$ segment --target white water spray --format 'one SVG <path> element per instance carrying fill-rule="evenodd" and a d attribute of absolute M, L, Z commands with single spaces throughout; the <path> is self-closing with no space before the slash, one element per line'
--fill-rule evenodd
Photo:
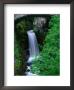
<path fill-rule="evenodd" d="M 28 60 L 27 63 L 32 63 L 33 60 L 39 56 L 39 49 L 37 39 L 35 33 L 34 34 L 33 30 L 31 30 L 27 32 L 29 41 L 29 51 L 30 55 Z M 27 76 L 32 76 L 36 74 L 32 74 L 31 71 L 27 71 L 29 72 L 26 72 Z M 26 69 L 30 70 L 31 65 L 26 67 L 28 68 Z"/>

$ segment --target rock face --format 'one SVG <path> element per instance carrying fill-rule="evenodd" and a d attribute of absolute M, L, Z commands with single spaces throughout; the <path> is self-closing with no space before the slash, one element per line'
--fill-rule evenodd
<path fill-rule="evenodd" d="M 45 16 L 36 16 L 38 17 L 34 17 L 33 26 L 34 30 L 36 34 L 39 46 L 40 51 L 41 51 L 43 46 L 43 42 L 47 33 L 48 29 L 48 18 Z"/>
<path fill-rule="evenodd" d="M 34 20 L 33 24 L 34 26 L 34 30 L 38 31 L 39 29 L 39 32 L 43 32 L 44 30 L 44 29 L 46 22 L 46 18 L 44 17 L 35 17 Z"/>
<path fill-rule="evenodd" d="M 35 17 L 34 19 L 34 23 L 32 24 L 39 26 L 37 27 L 42 27 L 44 23 L 45 25 L 46 21 L 46 18 L 42 17 Z"/>
<path fill-rule="evenodd" d="M 27 16 L 24 14 L 15 14 L 14 16 L 14 20 L 16 20 L 24 16 Z"/>

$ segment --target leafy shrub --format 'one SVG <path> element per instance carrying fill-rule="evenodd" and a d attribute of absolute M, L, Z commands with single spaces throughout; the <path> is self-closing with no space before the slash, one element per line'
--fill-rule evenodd
<path fill-rule="evenodd" d="M 14 50 L 14 57 L 15 55 L 14 59 L 15 57 L 14 71 L 15 75 L 24 75 L 24 73 L 26 69 L 26 51 L 28 48 L 28 42 L 27 31 L 32 28 L 32 22 L 33 18 L 27 16 L 25 17 L 24 17 L 21 19 L 16 20 L 15 23 L 15 32 L 14 36 L 15 34 L 14 38 L 15 36 Z"/>
<path fill-rule="evenodd" d="M 49 25 L 50 29 L 48 29 L 48 32 L 43 43 L 44 46 L 43 47 L 42 51 L 40 53 L 40 57 L 38 59 L 34 60 L 31 68 L 31 71 L 36 74 L 41 75 L 59 75 L 60 71 L 60 59 L 59 61 L 60 57 L 59 59 L 60 55 L 59 52 L 60 54 L 60 46 L 59 48 L 60 44 L 59 46 L 60 38 L 60 31 L 59 33 L 60 29 L 59 31 L 60 27 L 59 28 L 60 20 L 60 16 L 58 15 L 54 15 L 52 16 L 51 17 L 51 21 L 50 19 Z"/>
<path fill-rule="evenodd" d="M 17 75 L 21 74 L 22 70 L 21 68 L 20 70 L 20 68 L 22 64 L 22 60 L 21 51 L 22 51 L 15 37 L 15 43 L 16 43 L 14 47 L 14 57 L 15 55 L 14 60 L 15 65 L 14 63 L 15 66 L 14 69 L 15 73 L 14 71 L 15 75 Z"/>

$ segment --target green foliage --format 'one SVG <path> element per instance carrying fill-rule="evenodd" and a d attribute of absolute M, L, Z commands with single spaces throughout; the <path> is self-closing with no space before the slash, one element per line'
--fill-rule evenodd
<path fill-rule="evenodd" d="M 15 64 L 13 65 L 15 65 L 14 69 L 15 71 L 15 76 L 17 74 L 18 75 L 22 73 L 20 72 L 22 72 L 20 68 L 22 64 L 22 60 L 21 51 L 22 51 L 15 37 L 15 43 L 16 43 L 14 47 L 14 51 L 15 61 L 14 59 Z"/>
<path fill-rule="evenodd" d="M 34 61 L 33 62 L 31 69 L 32 72 L 39 75 L 59 75 L 60 71 L 60 59 L 59 61 L 60 57 L 60 53 L 59 55 L 60 51 L 60 44 L 59 46 L 60 40 L 59 42 L 60 38 L 60 31 L 59 33 L 60 29 L 59 31 L 60 27 L 59 28 L 60 20 L 60 16 L 58 15 L 54 15 L 52 16 L 51 17 L 51 21 L 50 19 L 49 25 L 50 29 L 48 29 L 48 32 L 43 43 L 44 46 L 43 47 L 42 51 L 40 53 L 40 57 Z"/>
<path fill-rule="evenodd" d="M 31 69 L 33 73 L 43 76 L 41 75 L 59 75 L 60 65 L 59 66 L 60 61 L 59 58 L 60 60 L 59 56 L 60 58 L 59 52 L 60 54 L 60 46 L 59 48 L 60 44 L 59 46 L 60 35 L 59 30 L 60 32 L 59 28 L 60 29 L 59 27 L 60 19 L 59 15 L 54 15 L 52 16 L 51 14 L 51 19 L 49 23 L 49 24 L 48 28 L 49 27 L 47 32 L 40 33 L 35 31 L 34 29 L 35 34 L 36 33 L 38 41 L 39 46 L 41 53 L 40 51 L 40 56 L 38 59 L 37 57 L 35 61 L 33 61 L 32 67 Z M 15 63 L 15 75 L 22 75 L 26 68 L 25 69 L 26 61 L 27 61 L 26 58 L 26 51 L 28 48 L 28 42 L 27 31 L 33 29 L 33 22 L 34 16 L 29 16 L 29 17 L 27 16 L 15 23 L 15 43 L 14 47 Z"/>
<path fill-rule="evenodd" d="M 32 22 L 33 18 L 31 17 L 26 16 L 28 17 L 23 17 L 23 18 L 16 21 L 15 22 L 15 40 L 14 49 L 15 61 L 15 65 L 14 63 L 15 68 L 14 66 L 15 75 L 23 75 L 25 71 L 26 67 L 26 51 L 28 48 L 28 42 L 27 31 L 32 28 Z"/>

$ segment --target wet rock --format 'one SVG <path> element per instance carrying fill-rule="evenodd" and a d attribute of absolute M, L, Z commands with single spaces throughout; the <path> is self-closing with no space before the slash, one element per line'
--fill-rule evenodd
<path fill-rule="evenodd" d="M 34 26 L 34 30 L 41 32 L 43 32 L 44 31 L 43 27 L 44 29 L 46 22 L 47 21 L 45 17 L 35 17 L 34 20 L 33 24 Z"/>

